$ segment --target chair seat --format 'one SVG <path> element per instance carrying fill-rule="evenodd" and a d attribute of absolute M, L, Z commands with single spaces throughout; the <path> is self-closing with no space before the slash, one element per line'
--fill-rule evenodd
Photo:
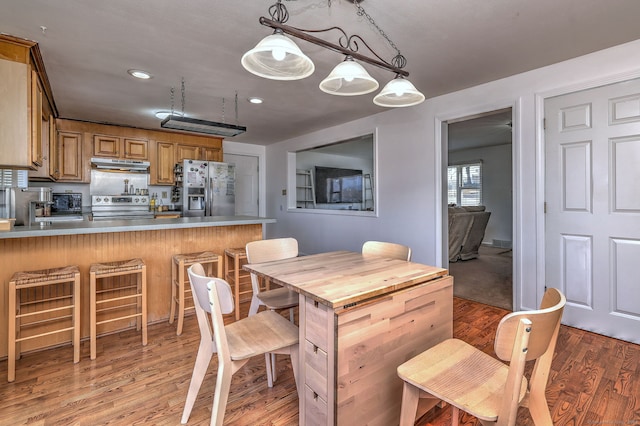
<path fill-rule="evenodd" d="M 79 273 L 79 269 L 76 265 L 64 267 L 33 271 L 26 271 L 16 272 L 12 277 L 10 281 L 15 282 L 17 287 L 30 284 L 39 283 L 47 281 L 66 280 L 73 280 L 76 273 Z"/>
<path fill-rule="evenodd" d="M 224 327 L 227 334 L 228 343 L 232 360 L 240 360 L 249 358 L 253 356 L 269 352 L 298 343 L 299 337 L 299 328 L 274 311 L 264 311 L 255 315 L 245 318 L 241 321 L 235 322 Z"/>
<path fill-rule="evenodd" d="M 177 254 L 173 256 L 174 261 L 178 262 L 182 261 L 186 266 L 196 263 L 203 263 L 216 261 L 220 258 L 218 255 L 212 252 L 205 251 L 203 252 L 191 253 L 181 254 Z"/>
<path fill-rule="evenodd" d="M 298 306 L 299 302 L 299 294 L 285 288 L 277 288 L 271 290 L 259 292 L 257 296 L 268 309 L 284 309 Z"/>
<path fill-rule="evenodd" d="M 93 273 L 98 276 L 129 271 L 133 271 L 141 269 L 144 265 L 144 261 L 139 258 L 104 263 L 95 263 L 90 266 L 90 273 Z"/>
<path fill-rule="evenodd" d="M 400 378 L 420 389 L 459 408 L 480 419 L 488 421 L 496 421 L 504 393 L 504 388 L 509 370 L 507 365 L 464 342 L 457 339 L 449 339 L 433 347 L 399 366 L 397 371 Z M 525 377 L 521 386 L 520 401 L 524 398 L 527 388 L 527 381 Z"/>

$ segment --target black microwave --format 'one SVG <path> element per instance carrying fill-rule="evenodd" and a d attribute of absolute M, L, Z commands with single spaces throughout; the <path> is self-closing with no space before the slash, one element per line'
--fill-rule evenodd
<path fill-rule="evenodd" d="M 53 193 L 52 198 L 51 215 L 77 215 L 82 213 L 82 193 Z"/>

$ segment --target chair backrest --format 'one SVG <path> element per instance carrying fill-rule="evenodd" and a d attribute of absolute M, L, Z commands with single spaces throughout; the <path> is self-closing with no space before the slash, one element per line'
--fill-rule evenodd
<path fill-rule="evenodd" d="M 260 263 L 298 257 L 298 243 L 296 239 L 292 238 L 278 238 L 276 239 L 271 239 L 254 241 L 247 244 L 245 246 L 248 263 Z M 258 278 L 254 273 L 250 273 L 252 289 L 254 296 L 260 293 L 260 286 Z"/>
<path fill-rule="evenodd" d="M 217 352 L 219 362 L 230 362 L 230 354 L 222 315 L 232 313 L 234 309 L 233 293 L 228 283 L 223 279 L 212 277 L 207 277 L 201 264 L 197 263 L 188 268 L 188 273 L 191 285 L 193 297 L 201 335 L 201 341 L 212 342 L 213 346 L 211 348 L 212 352 Z M 207 312 L 211 319 L 211 323 L 207 318 Z"/>
<path fill-rule="evenodd" d="M 505 386 L 505 392 L 498 415 L 499 424 L 510 425 L 515 425 L 518 407 L 523 395 L 522 390 L 525 362 L 531 360 L 536 360 L 535 364 L 529 383 L 529 389 L 544 393 L 554 352 L 566 299 L 560 291 L 554 288 L 549 288 L 545 293 L 539 310 L 516 312 L 506 315 L 499 324 L 497 329 L 494 348 L 497 355 L 502 360 L 509 361 L 509 370 Z"/>
<path fill-rule="evenodd" d="M 275 239 L 270 239 L 254 241 L 247 244 L 246 249 L 247 259 L 248 263 L 260 263 L 297 257 L 298 255 L 298 243 L 296 239 L 292 238 L 277 238 Z"/>
<path fill-rule="evenodd" d="M 551 344 L 555 345 L 555 341 L 566 302 L 565 296 L 558 290 L 554 288 L 549 288 L 545 293 L 539 310 L 516 312 L 506 315 L 500 322 L 497 329 L 494 347 L 496 353 L 499 358 L 505 361 L 510 361 L 511 354 L 519 322 L 523 317 L 532 322 L 532 332 L 529 339 L 526 361 L 539 358 L 548 350 Z"/>
<path fill-rule="evenodd" d="M 233 294 L 228 283 L 220 278 L 210 277 L 206 277 L 204 269 L 200 263 L 196 263 L 187 269 L 191 285 L 194 301 L 202 310 L 208 313 L 212 312 L 210 301 L 209 292 L 207 285 L 211 282 L 215 283 L 218 291 L 220 302 L 221 314 L 228 314 L 233 313 L 235 305 L 234 304 Z"/>
<path fill-rule="evenodd" d="M 395 243 L 374 241 L 368 241 L 363 244 L 362 249 L 362 254 L 382 256 L 409 261 L 411 260 L 411 249 L 410 247 Z"/>

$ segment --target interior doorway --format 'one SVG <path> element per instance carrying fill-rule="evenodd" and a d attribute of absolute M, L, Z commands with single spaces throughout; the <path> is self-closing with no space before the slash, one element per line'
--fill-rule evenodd
<path fill-rule="evenodd" d="M 442 151 L 447 153 L 448 163 L 446 176 L 447 188 L 447 227 L 449 271 L 454 277 L 454 295 L 509 310 L 513 310 L 513 169 L 512 107 L 447 121 L 445 144 Z"/>

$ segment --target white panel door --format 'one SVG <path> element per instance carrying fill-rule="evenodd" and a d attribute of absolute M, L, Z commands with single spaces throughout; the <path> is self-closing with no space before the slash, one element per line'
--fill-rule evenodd
<path fill-rule="evenodd" d="M 560 288 L 568 298 L 562 323 L 640 344 L 640 79 L 636 79 L 552 98 L 545 100 L 545 198 L 546 204 L 545 227 L 545 286 Z"/>
<path fill-rule="evenodd" d="M 236 181 L 235 186 L 236 193 L 235 204 L 235 215 L 259 216 L 259 205 L 258 201 L 259 195 L 259 188 L 258 157 L 247 155 L 225 154 L 224 161 L 228 163 L 235 164 Z"/>

